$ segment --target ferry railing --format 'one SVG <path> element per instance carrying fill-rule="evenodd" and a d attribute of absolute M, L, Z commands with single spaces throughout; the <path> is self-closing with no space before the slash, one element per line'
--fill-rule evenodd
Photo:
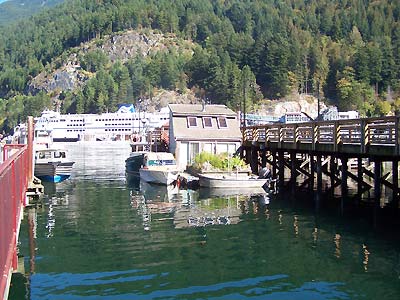
<path fill-rule="evenodd" d="M 14 145 L 10 144 L 4 146 L 3 153 L 4 160 L 0 167 L 0 277 L 0 297 L 4 298 L 8 288 L 12 270 L 17 270 L 17 242 L 23 206 L 25 205 L 26 193 L 28 186 L 28 182 L 29 164 L 30 160 L 29 156 L 28 145 Z"/>
<path fill-rule="evenodd" d="M 387 150 L 384 154 L 395 155 L 400 155 L 400 117 L 396 116 L 389 117 L 326 121 L 311 122 L 290 124 L 279 123 L 253 126 L 242 128 L 243 140 L 243 144 L 256 142 L 260 143 L 273 144 L 280 148 L 296 149 L 300 147 L 304 149 L 315 150 L 322 146 L 331 151 L 343 151 L 343 146 L 352 147 L 362 154 L 368 155 L 370 150 L 374 147 L 377 149 L 381 146 Z"/>

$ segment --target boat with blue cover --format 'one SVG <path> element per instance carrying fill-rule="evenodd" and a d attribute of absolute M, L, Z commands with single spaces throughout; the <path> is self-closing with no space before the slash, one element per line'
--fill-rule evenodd
<path fill-rule="evenodd" d="M 70 177 L 72 170 L 72 168 L 75 162 L 68 159 L 67 156 L 67 152 L 65 149 L 49 148 L 35 150 L 35 158 L 34 175 L 38 178 L 44 181 L 56 182 L 60 182 Z"/>

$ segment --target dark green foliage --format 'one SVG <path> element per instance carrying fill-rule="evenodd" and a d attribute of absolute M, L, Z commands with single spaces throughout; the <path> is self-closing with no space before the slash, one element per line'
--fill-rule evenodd
<path fill-rule="evenodd" d="M 109 62 L 109 60 L 107 56 L 103 51 L 100 50 L 97 50 L 86 53 L 80 61 L 80 63 L 83 69 L 92 72 L 96 72 L 100 70 L 100 69 L 104 69 Z"/>
<path fill-rule="evenodd" d="M 242 170 L 248 168 L 244 160 L 240 159 L 241 158 L 235 156 L 231 157 L 227 153 L 215 154 L 207 152 L 201 152 L 197 154 L 194 160 L 193 168 L 200 172 L 203 171 L 227 171 Z"/>
<path fill-rule="evenodd" d="M 98 112 L 114 109 L 119 102 L 133 102 L 140 97 L 150 96 L 152 89 L 157 87 L 184 90 L 186 86 L 200 92 L 214 103 L 224 103 L 237 110 L 243 97 L 241 85 L 243 68 L 247 65 L 254 78 L 255 91 L 261 90 L 264 97 L 279 98 L 297 91 L 315 94 L 319 91 L 333 103 L 340 103 L 341 107 L 375 111 L 364 106 L 365 98 L 369 98 L 371 85 L 379 99 L 390 90 L 395 97 L 399 94 L 400 34 L 400 2 L 387 0 L 378 1 L 358 0 L 309 0 L 256 1 L 244 0 L 219 1 L 203 0 L 125 0 L 69 0 L 54 9 L 43 11 L 39 14 L 2 29 L 0 36 L 0 98 L 13 99 L 28 92 L 27 86 L 31 79 L 44 70 L 49 70 L 66 59 L 69 49 L 94 38 L 99 41 L 106 35 L 129 29 L 151 28 L 166 33 L 173 33 L 182 38 L 191 39 L 197 44 L 191 58 L 168 48 L 151 56 L 134 58 L 130 61 L 112 66 L 101 51 L 90 52 L 80 58 L 83 69 L 92 72 L 97 72 L 82 90 L 66 94 L 63 100 L 63 110 L 71 112 Z M 249 105 L 259 98 L 254 96 Z"/>
<path fill-rule="evenodd" d="M 11 1 L 7 1 L 0 4 L 0 26 L 9 24 L 10 22 L 14 22 L 19 19 L 25 18 L 34 14 L 41 10 L 54 6 L 64 1 L 64 0 L 20 0 L 13 0 Z"/>

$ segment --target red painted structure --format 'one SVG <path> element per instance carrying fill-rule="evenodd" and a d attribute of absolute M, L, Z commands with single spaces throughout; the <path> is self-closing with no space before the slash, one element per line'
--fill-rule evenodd
<path fill-rule="evenodd" d="M 20 223 L 23 211 L 26 201 L 26 192 L 28 188 L 28 184 L 32 179 L 33 158 L 32 147 L 32 134 L 28 134 L 28 145 L 4 145 L 3 162 L 0 166 L 0 299 L 7 297 L 12 271 L 16 270 L 18 265 L 17 252 L 17 245 Z M 33 121 L 30 118 L 28 128 L 32 128 Z"/>

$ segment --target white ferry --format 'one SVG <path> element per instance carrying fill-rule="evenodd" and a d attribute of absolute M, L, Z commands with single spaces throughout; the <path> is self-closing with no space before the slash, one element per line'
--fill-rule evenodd
<path fill-rule="evenodd" d="M 158 128 L 169 122 L 169 109 L 166 107 L 155 113 L 141 112 L 137 112 L 131 107 L 122 106 L 116 113 L 90 114 L 62 114 L 49 110 L 43 111 L 41 116 L 35 119 L 35 139 L 38 143 L 42 140 L 51 140 L 55 142 L 93 141 L 98 140 L 129 141 L 133 135 Z"/>

